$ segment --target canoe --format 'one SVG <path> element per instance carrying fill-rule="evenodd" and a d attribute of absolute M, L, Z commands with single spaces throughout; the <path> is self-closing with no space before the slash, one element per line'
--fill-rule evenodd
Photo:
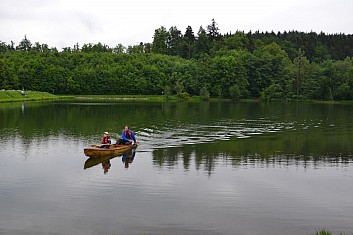
<path fill-rule="evenodd" d="M 110 148 L 101 148 L 97 147 L 100 145 L 92 145 L 92 147 L 86 148 L 84 150 L 85 155 L 88 157 L 92 157 L 111 156 L 116 156 L 126 151 L 137 147 L 137 145 L 136 143 L 132 145 L 124 145 L 112 144 L 108 147 Z"/>

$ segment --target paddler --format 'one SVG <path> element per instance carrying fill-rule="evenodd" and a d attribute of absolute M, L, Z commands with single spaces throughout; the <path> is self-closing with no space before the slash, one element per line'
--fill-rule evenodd
<path fill-rule="evenodd" d="M 110 143 L 111 145 L 110 137 L 108 132 L 104 132 L 101 143 L 102 144 L 98 147 L 103 148 L 109 148 Z"/>
<path fill-rule="evenodd" d="M 136 139 L 133 131 L 130 130 L 128 125 L 125 125 L 123 132 L 122 130 L 122 134 L 121 138 L 118 139 L 117 143 L 120 144 L 124 145 L 128 145 L 136 143 Z"/>

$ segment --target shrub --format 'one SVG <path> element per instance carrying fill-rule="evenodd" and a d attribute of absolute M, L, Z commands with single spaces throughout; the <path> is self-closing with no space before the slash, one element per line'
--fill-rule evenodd
<path fill-rule="evenodd" d="M 182 100 L 188 100 L 190 96 L 187 92 L 178 92 L 177 95 L 178 98 Z"/>

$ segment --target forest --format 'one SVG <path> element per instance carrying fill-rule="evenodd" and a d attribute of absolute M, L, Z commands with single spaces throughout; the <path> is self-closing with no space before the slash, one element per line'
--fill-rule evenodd
<path fill-rule="evenodd" d="M 0 41 L 0 89 L 11 90 L 23 89 L 48 92 L 56 94 L 152 95 L 177 95 L 182 98 L 193 96 L 239 99 L 288 100 L 353 100 L 353 35 L 290 31 L 286 32 L 246 32 L 239 31 L 222 34 L 214 18 L 205 28 L 201 25 L 196 34 L 189 25 L 183 34 L 175 25 L 167 29 L 164 25 L 154 31 L 152 42 L 126 46 L 119 44 L 113 48 L 101 43 L 91 43 L 58 49 L 38 42 L 32 43 L 26 36 L 17 46 L 12 42 L 8 43 Z"/>

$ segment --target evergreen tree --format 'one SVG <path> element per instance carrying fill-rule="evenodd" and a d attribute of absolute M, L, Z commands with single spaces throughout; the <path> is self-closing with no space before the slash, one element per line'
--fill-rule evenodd
<path fill-rule="evenodd" d="M 26 38 L 26 34 L 23 40 L 22 40 L 16 48 L 18 50 L 24 51 L 28 51 L 31 50 L 32 45 L 30 41 Z"/>
<path fill-rule="evenodd" d="M 174 56 L 178 56 L 182 53 L 180 53 L 181 49 L 181 31 L 178 30 L 176 26 L 174 26 L 169 29 L 168 37 L 167 38 L 167 42 L 168 54 Z"/>
<path fill-rule="evenodd" d="M 207 35 L 211 41 L 212 41 L 219 38 L 220 36 L 218 25 L 215 21 L 216 20 L 212 19 L 211 24 L 207 26 Z"/>
<path fill-rule="evenodd" d="M 183 37 L 181 48 L 181 55 L 183 58 L 190 59 L 192 58 L 192 55 L 193 45 L 195 41 L 195 36 L 191 26 L 188 26 L 186 29 L 186 31 Z"/>
<path fill-rule="evenodd" d="M 8 47 L 5 42 L 0 41 L 0 53 L 6 53 L 8 51 Z"/>
<path fill-rule="evenodd" d="M 196 58 L 201 58 L 199 57 L 203 54 L 209 54 L 211 46 L 211 43 L 208 38 L 206 32 L 203 28 L 204 27 L 200 26 L 197 38 L 194 44 L 194 53 Z"/>
<path fill-rule="evenodd" d="M 114 48 L 112 52 L 116 54 L 122 54 L 126 52 L 126 47 L 124 46 L 120 43 L 115 47 Z"/>
<path fill-rule="evenodd" d="M 299 48 L 298 55 L 294 60 L 294 63 L 296 67 L 296 98 L 299 99 L 300 92 L 301 88 L 301 82 L 303 78 L 303 68 L 305 63 L 307 63 L 306 61 L 305 52 L 300 49 Z"/>
<path fill-rule="evenodd" d="M 156 29 L 153 37 L 152 50 L 153 53 L 163 54 L 167 54 L 168 52 L 168 45 L 167 45 L 169 33 L 168 32 L 164 26 L 159 27 L 161 28 Z"/>

